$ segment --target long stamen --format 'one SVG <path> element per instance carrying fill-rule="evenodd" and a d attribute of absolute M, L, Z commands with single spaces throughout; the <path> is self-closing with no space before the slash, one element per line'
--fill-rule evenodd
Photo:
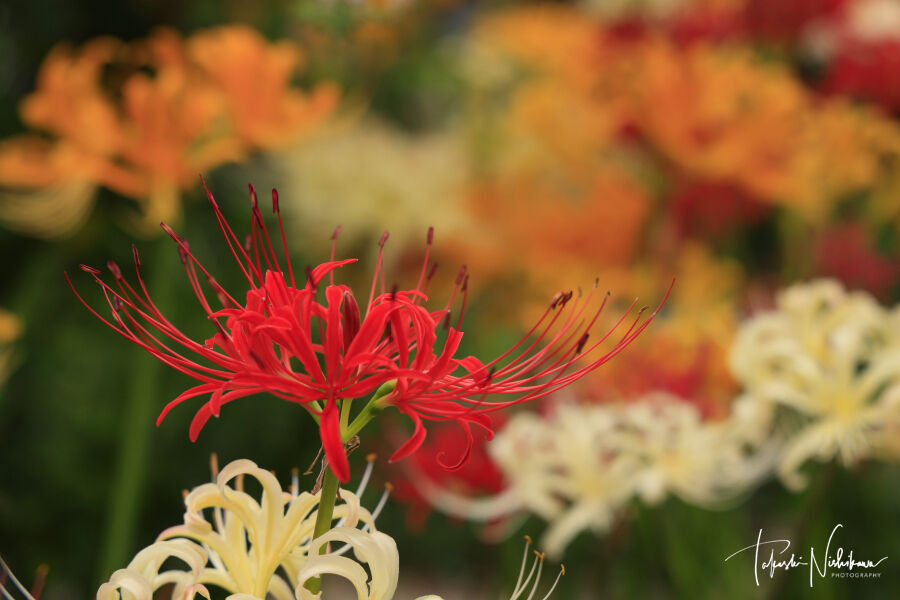
<path fill-rule="evenodd" d="M 539 552 L 535 550 L 535 554 L 538 567 L 533 586 L 527 600 L 533 600 L 539 584 L 543 566 L 545 557 L 545 555 L 543 552 Z"/>
<path fill-rule="evenodd" d="M 273 211 L 276 215 L 279 226 L 282 242 L 285 260 L 288 268 L 290 281 L 292 287 L 296 287 L 287 241 L 287 239 L 280 211 L 280 207 L 279 198 L 277 190 L 273 187 L 272 192 L 272 201 Z"/>
<path fill-rule="evenodd" d="M 12 581 L 16 589 L 24 595 L 27 600 L 35 600 L 31 593 L 25 587 L 16 577 L 4 560 L 0 556 L 0 572 L 8 576 L 10 581 Z M 0 589 L 7 600 L 16 600 L 6 589 L 5 586 L 0 585 Z"/>

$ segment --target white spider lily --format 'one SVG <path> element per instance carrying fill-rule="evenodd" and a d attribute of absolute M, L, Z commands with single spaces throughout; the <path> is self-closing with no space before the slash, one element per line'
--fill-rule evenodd
<path fill-rule="evenodd" d="M 119 570 L 98 591 L 97 600 L 151 600 L 153 592 L 165 584 L 176 583 L 173 599 L 188 600 L 198 593 L 209 598 L 207 586 L 218 587 L 227 593 L 229 600 L 263 600 L 270 595 L 277 600 L 309 600 L 321 598 L 304 587 L 308 580 L 330 574 L 345 578 L 354 586 L 358 600 L 391 600 L 395 591 L 399 569 L 399 558 L 393 539 L 375 529 L 375 519 L 384 503 L 385 495 L 373 513 L 360 506 L 359 498 L 371 472 L 371 462 L 356 493 L 343 490 L 334 511 L 335 526 L 323 536 L 312 540 L 320 494 L 298 493 L 296 477 L 290 493 L 283 491 L 274 475 L 248 460 L 237 460 L 224 467 L 213 483 L 201 485 L 186 495 L 184 524 L 166 529 L 154 544 L 140 552 L 126 569 Z M 262 489 L 259 499 L 243 491 L 243 479 L 248 476 L 257 480 Z M 180 558 L 188 569 L 160 571 L 162 563 L 171 557 Z M 356 560 L 343 556 L 352 550 Z"/>
<path fill-rule="evenodd" d="M 374 521 L 386 498 L 386 493 L 373 513 L 360 507 L 358 497 L 371 475 L 371 460 L 356 493 L 341 491 L 341 503 L 335 507 L 334 517 L 338 525 L 311 541 L 319 494 L 298 494 L 296 473 L 289 493 L 283 492 L 274 476 L 248 460 L 230 462 L 218 475 L 216 483 L 202 485 L 186 495 L 185 524 L 166 530 L 155 543 L 140 551 L 126 568 L 118 570 L 98 590 L 96 600 L 152 600 L 161 588 L 174 584 L 169 597 L 173 600 L 192 600 L 197 594 L 210 600 L 209 585 L 230 593 L 225 600 L 265 600 L 270 595 L 277 600 L 318 600 L 322 593 L 314 594 L 305 587 L 306 581 L 326 575 L 338 575 L 353 584 L 358 600 L 392 600 L 396 588 L 399 566 L 397 548 L 392 538 L 374 529 Z M 527 536 L 521 569 L 510 600 L 535 599 L 539 587 L 545 555 L 534 550 L 531 569 L 526 572 L 532 540 Z M 34 600 L 40 592 L 28 592 L 0 558 L 0 596 L 4 600 L 18 600 L 2 585 L 7 575 L 24 600 Z M 241 477 L 247 475 L 259 480 L 263 491 L 259 502 L 243 491 Z M 566 570 L 561 564 L 559 573 L 542 600 L 548 600 Z M 212 524 L 203 517 L 207 508 L 214 514 Z M 427 595 L 416 600 L 442 600 L 436 595 Z M 351 548 L 357 560 L 343 556 Z M 44 568 L 35 589 L 43 586 Z M 234 488 L 227 485 L 234 479 L 239 481 Z"/>
<path fill-rule="evenodd" d="M 649 504 L 656 504 L 672 493 L 687 502 L 707 507 L 720 505 L 744 493 L 770 471 L 773 460 L 772 447 L 751 453 L 743 438 L 734 434 L 732 423 L 704 421 L 695 406 L 661 391 L 627 403 L 560 405 L 554 413 L 545 417 L 527 413 L 516 414 L 487 448 L 510 486 L 496 496 L 480 499 L 462 498 L 419 476 L 416 484 L 435 507 L 462 518 L 486 521 L 522 513 L 536 514 L 550 524 L 541 541 L 551 556 L 560 556 L 574 537 L 587 528 L 600 534 L 610 526 L 617 511 L 634 496 Z"/>
<path fill-rule="evenodd" d="M 793 488 L 803 487 L 805 479 L 798 470 L 811 458 L 824 462 L 837 458 L 848 467 L 869 456 L 894 453 L 891 441 L 900 426 L 900 322 L 866 293 L 845 291 L 839 283 L 827 279 L 790 287 L 778 296 L 776 309 L 750 319 L 739 331 L 731 356 L 732 371 L 746 390 L 737 405 L 737 419 L 744 415 L 752 425 L 747 428 L 755 442 L 764 439 L 776 430 L 789 437 L 779 460 L 778 471 L 785 484 Z"/>

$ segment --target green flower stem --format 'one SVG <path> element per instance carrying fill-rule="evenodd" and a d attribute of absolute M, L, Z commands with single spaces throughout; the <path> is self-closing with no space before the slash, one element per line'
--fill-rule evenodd
<path fill-rule="evenodd" d="M 349 426 L 345 425 L 349 418 L 351 400 L 347 399 L 343 400 L 341 416 L 341 440 L 345 444 L 382 410 L 381 400 L 395 389 L 396 381 L 391 381 L 384 384 L 378 389 L 370 400 Z M 313 539 L 317 538 L 331 530 L 336 498 L 339 485 L 339 481 L 330 468 L 326 468 L 324 473 L 318 510 L 314 527 Z M 321 590 L 321 578 L 317 577 L 307 581 L 305 586 L 311 593 L 316 594 Z M 320 554 L 324 554 L 326 549 L 324 545 L 320 550 Z"/>
<path fill-rule="evenodd" d="M 389 381 L 381 386 L 362 410 L 345 430 L 342 426 L 342 439 L 345 443 L 362 430 L 364 426 L 384 408 L 382 399 L 394 391 L 396 385 L 396 381 Z"/>
<path fill-rule="evenodd" d="M 113 475 L 109 509 L 104 529 L 99 566 L 98 581 L 104 581 L 117 569 L 125 567 L 133 551 L 137 519 L 145 486 L 148 448 L 160 394 L 160 382 L 163 364 L 146 355 L 143 349 L 135 348 L 133 374 L 123 413 L 118 458 Z M 154 291 L 154 301 L 163 306 L 168 303 L 173 289 L 172 282 L 177 280 L 165 266 L 171 258 L 172 249 L 167 239 L 156 240 L 152 255 L 149 288 Z"/>

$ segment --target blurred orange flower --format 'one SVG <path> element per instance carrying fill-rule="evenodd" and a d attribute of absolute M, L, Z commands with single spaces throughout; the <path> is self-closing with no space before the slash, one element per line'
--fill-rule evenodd
<path fill-rule="evenodd" d="M 745 49 L 697 44 L 684 48 L 662 38 L 648 36 L 635 41 L 610 41 L 604 60 L 612 62 L 619 90 L 631 108 L 631 122 L 667 160 L 694 176 L 723 181 L 733 181 L 763 201 L 791 206 L 813 220 L 822 220 L 839 197 L 873 187 L 882 175 L 884 155 L 894 153 L 893 143 L 883 135 L 896 129 L 885 117 L 842 100 L 822 100 L 813 96 L 784 67 L 761 62 Z"/>
<path fill-rule="evenodd" d="M 288 41 L 270 43 L 257 32 L 247 27 L 231 26 L 198 33 L 188 40 L 188 54 L 210 77 L 223 93 L 234 131 L 243 143 L 253 147 L 269 148 L 286 145 L 316 125 L 336 107 L 339 96 L 338 88 L 324 83 L 307 94 L 293 88 L 291 80 L 293 74 L 303 66 L 303 54 L 297 45 Z"/>
<path fill-rule="evenodd" d="M 302 65 L 300 51 L 288 42 L 270 44 L 250 28 L 235 25 L 203 31 L 185 41 L 179 33 L 166 29 L 157 30 L 149 38 L 128 44 L 109 38 L 95 39 L 76 49 L 61 44 L 52 50 L 41 67 L 35 91 L 21 102 L 22 122 L 39 132 L 0 141 L 0 205 L 0 218 L 10 226 L 35 236 L 54 237 L 74 232 L 88 215 L 97 185 L 137 201 L 141 214 L 132 224 L 152 231 L 160 220 L 175 220 L 180 210 L 179 192 L 194 186 L 198 173 L 257 151 L 290 142 L 323 120 L 336 106 L 337 90 L 324 84 L 307 95 L 294 88 L 290 79 Z"/>

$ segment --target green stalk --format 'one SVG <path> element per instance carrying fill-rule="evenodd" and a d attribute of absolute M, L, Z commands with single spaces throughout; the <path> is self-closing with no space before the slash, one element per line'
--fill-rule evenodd
<path fill-rule="evenodd" d="M 344 398 L 341 414 L 341 443 L 346 443 L 362 429 L 382 408 L 379 401 L 394 390 L 396 382 L 392 381 L 384 384 L 375 392 L 370 400 L 349 426 L 345 425 L 349 418 L 351 400 Z M 336 498 L 338 491 L 339 481 L 330 468 L 326 468 L 324 473 L 318 510 L 314 527 L 313 539 L 317 538 L 331 530 Z M 305 586 L 311 593 L 316 594 L 321 590 L 321 578 L 317 577 L 307 581 Z M 324 554 L 327 549 L 324 545 L 320 550 L 320 554 Z"/>
<path fill-rule="evenodd" d="M 123 412 L 118 457 L 113 476 L 112 488 L 100 555 L 98 581 L 106 581 L 113 571 L 126 565 L 133 550 L 137 520 L 146 479 L 147 451 L 160 392 L 159 382 L 161 378 L 162 364 L 150 357 L 141 348 L 134 348 L 133 376 Z M 167 240 L 156 240 L 150 264 L 153 268 L 148 285 L 156 303 L 164 307 L 171 296 L 173 276 L 164 266 L 170 257 L 171 247 Z"/>
<path fill-rule="evenodd" d="M 313 539 L 317 538 L 331 530 L 336 498 L 338 490 L 339 481 L 330 468 L 326 468 L 324 474 L 318 510 L 314 528 Z M 321 590 L 321 578 L 317 577 L 307 581 L 305 586 L 311 593 L 316 594 Z M 322 546 L 320 550 L 320 554 L 324 554 L 326 550 L 326 546 Z"/>

